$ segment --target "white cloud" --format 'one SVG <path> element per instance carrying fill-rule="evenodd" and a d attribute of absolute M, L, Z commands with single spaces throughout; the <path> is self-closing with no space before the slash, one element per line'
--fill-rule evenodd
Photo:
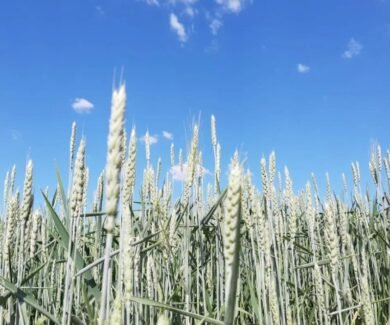
<path fill-rule="evenodd" d="M 298 64 L 297 65 L 297 71 L 300 73 L 308 73 L 310 71 L 310 67 L 306 65 L 300 63 Z"/>
<path fill-rule="evenodd" d="M 223 25 L 225 15 L 233 14 L 237 15 L 253 2 L 253 0 L 214 0 L 210 1 L 206 8 L 200 0 L 140 0 L 148 5 L 160 8 L 163 10 L 167 9 L 170 11 L 169 20 L 170 29 L 174 31 L 182 45 L 189 40 L 190 35 L 195 31 L 199 31 L 202 29 L 197 29 L 196 24 L 203 20 L 196 20 L 196 15 L 203 15 L 205 23 L 206 22 L 212 35 L 216 36 Z"/>
<path fill-rule="evenodd" d="M 158 0 L 145 0 L 146 3 L 150 6 L 155 6 L 159 7 L 160 5 L 160 4 Z"/>
<path fill-rule="evenodd" d="M 188 164 L 184 163 L 182 166 L 178 164 L 171 167 L 170 172 L 172 176 L 173 180 L 184 182 L 182 181 L 186 181 L 188 173 Z M 211 172 L 204 167 L 200 165 L 197 165 L 196 176 L 197 177 L 204 176 L 211 173 Z"/>
<path fill-rule="evenodd" d="M 219 30 L 222 26 L 223 25 L 222 21 L 218 18 L 213 18 L 210 23 L 209 25 L 211 32 L 213 35 L 217 35 L 217 34 Z"/>
<path fill-rule="evenodd" d="M 167 131 L 163 131 L 162 133 L 163 137 L 169 140 L 173 140 L 173 135 L 172 133 Z"/>
<path fill-rule="evenodd" d="M 193 17 L 194 17 L 197 12 L 193 7 L 189 6 L 185 8 L 184 11 L 185 14 L 192 18 Z"/>
<path fill-rule="evenodd" d="M 216 3 L 223 7 L 224 9 L 233 13 L 239 13 L 243 8 L 244 4 L 244 0 L 216 0 Z"/>
<path fill-rule="evenodd" d="M 191 6 L 195 4 L 198 0 L 165 0 L 169 3 L 168 4 L 174 5 L 173 6 L 181 4 L 185 6 Z"/>
<path fill-rule="evenodd" d="M 187 34 L 184 26 L 179 20 L 177 16 L 173 13 L 171 13 L 170 16 L 170 26 L 172 30 L 176 33 L 181 43 L 185 43 L 188 39 L 188 35 Z"/>
<path fill-rule="evenodd" d="M 353 38 L 351 38 L 348 43 L 347 45 L 347 49 L 343 52 L 342 57 L 346 59 L 350 59 L 360 54 L 363 47 L 364 46 Z"/>
<path fill-rule="evenodd" d="M 150 135 L 149 133 L 149 141 L 150 145 L 156 144 L 158 141 L 158 136 L 156 135 Z M 143 136 L 139 138 L 139 141 L 144 142 L 145 142 L 145 136 Z"/>
<path fill-rule="evenodd" d="M 73 101 L 72 105 L 73 109 L 78 113 L 88 113 L 94 108 L 94 104 L 84 98 L 77 98 Z"/>

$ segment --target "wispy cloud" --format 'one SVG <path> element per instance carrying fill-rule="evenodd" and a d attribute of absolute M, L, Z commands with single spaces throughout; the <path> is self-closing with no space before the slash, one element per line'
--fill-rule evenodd
<path fill-rule="evenodd" d="M 169 140 L 173 140 L 173 135 L 172 133 L 167 131 L 163 131 L 162 133 L 163 137 Z"/>
<path fill-rule="evenodd" d="M 198 11 L 191 6 L 189 6 L 184 9 L 184 13 L 188 16 L 192 18 L 196 15 L 197 12 Z"/>
<path fill-rule="evenodd" d="M 149 133 L 149 141 L 150 145 L 156 144 L 158 141 L 158 135 L 150 135 Z M 145 142 L 145 137 L 146 137 L 145 135 L 141 137 L 140 136 L 139 141 L 144 142 Z"/>
<path fill-rule="evenodd" d="M 145 0 L 146 3 L 150 6 L 155 6 L 159 7 L 160 5 L 160 4 L 158 0 Z"/>
<path fill-rule="evenodd" d="M 226 10 L 231 12 L 234 13 L 239 13 L 243 8 L 245 0 L 217 0 L 216 2 Z"/>
<path fill-rule="evenodd" d="M 217 39 L 213 39 L 209 45 L 205 48 L 204 52 L 208 54 L 212 54 L 218 51 L 219 48 L 218 41 Z"/>
<path fill-rule="evenodd" d="M 188 165 L 189 164 L 185 163 L 182 165 L 176 165 L 172 166 L 170 170 L 170 174 L 172 175 L 173 180 L 184 182 L 182 181 L 186 181 L 188 173 Z M 200 165 L 197 165 L 196 172 L 196 177 L 204 176 L 211 173 L 210 172 L 210 171 L 204 167 Z"/>
<path fill-rule="evenodd" d="M 105 12 L 101 6 L 96 6 L 95 8 L 97 15 L 102 16 L 106 15 L 105 14 Z"/>
<path fill-rule="evenodd" d="M 199 31 L 195 26 L 202 21 L 207 23 L 211 34 L 216 36 L 224 24 L 224 16 L 231 14 L 235 14 L 236 16 L 253 2 L 253 0 L 216 0 L 210 1 L 206 8 L 200 0 L 141 0 L 150 7 L 157 7 L 163 10 L 167 9 L 170 11 L 169 20 L 170 29 L 177 35 L 179 41 L 182 45 L 188 41 L 191 35 L 194 30 Z M 203 17 L 205 19 L 195 19 L 198 15 Z"/>
<path fill-rule="evenodd" d="M 170 16 L 170 26 L 173 31 L 177 34 L 178 38 L 181 43 L 185 43 L 187 41 L 188 37 L 186 30 L 184 26 L 179 20 L 177 16 L 173 13 L 171 13 Z"/>
<path fill-rule="evenodd" d="M 11 136 L 12 140 L 17 141 L 21 139 L 22 138 L 22 134 L 19 130 L 13 129 L 11 131 Z"/>
<path fill-rule="evenodd" d="M 347 49 L 343 52 L 342 57 L 346 59 L 350 59 L 354 57 L 354 56 L 358 56 L 361 52 L 364 46 L 353 38 L 351 38 L 348 43 L 347 45 Z"/>
<path fill-rule="evenodd" d="M 88 113 L 94 108 L 94 104 L 88 100 L 84 98 L 77 98 L 73 101 L 72 105 L 72 109 L 73 108 L 75 112 L 80 113 Z"/>
<path fill-rule="evenodd" d="M 210 29 L 212 34 L 215 35 L 217 35 L 219 30 L 222 26 L 223 24 L 221 19 L 219 18 L 213 18 L 210 23 L 209 26 Z"/>
<path fill-rule="evenodd" d="M 311 68 L 308 66 L 300 63 L 298 64 L 297 65 L 297 70 L 298 72 L 304 74 L 302 73 L 307 73 L 309 72 Z"/>

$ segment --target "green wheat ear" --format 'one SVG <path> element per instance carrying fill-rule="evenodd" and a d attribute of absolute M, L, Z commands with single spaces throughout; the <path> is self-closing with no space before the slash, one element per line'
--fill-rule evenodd
<path fill-rule="evenodd" d="M 225 311 L 224 324 L 229 325 L 233 324 L 235 315 L 236 299 L 237 285 L 239 274 L 239 262 L 240 240 L 241 201 L 241 169 L 237 160 L 233 159 L 229 178 L 229 182 L 225 209 L 224 228 L 223 236 L 225 264 Z"/>

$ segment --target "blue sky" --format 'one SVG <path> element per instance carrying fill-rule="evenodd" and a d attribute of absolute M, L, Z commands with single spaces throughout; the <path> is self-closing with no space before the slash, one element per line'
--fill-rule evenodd
<path fill-rule="evenodd" d="M 25 160 L 32 157 L 35 166 L 36 190 L 54 184 L 54 162 L 66 175 L 71 122 L 77 121 L 80 135 L 84 134 L 87 139 L 88 164 L 91 170 L 91 187 L 95 185 L 97 175 L 105 165 L 106 143 L 112 84 L 123 72 L 128 95 L 127 130 L 135 123 L 139 135 L 149 131 L 159 139 L 152 149 L 152 157 L 156 162 L 159 155 L 168 169 L 170 140 L 163 138 L 162 131 L 173 133 L 175 146 L 186 148 L 193 121 L 201 121 L 201 139 L 206 167 L 212 169 L 209 120 L 212 113 L 216 116 L 219 141 L 222 147 L 223 171 L 225 175 L 229 160 L 236 147 L 259 183 L 259 159 L 275 150 L 280 170 L 287 164 L 297 188 L 302 187 L 313 171 L 321 181 L 328 170 L 333 184 L 340 184 L 340 176 L 343 171 L 350 177 L 350 163 L 358 159 L 365 173 L 372 143 L 380 143 L 384 149 L 389 148 L 390 76 L 390 0 L 355 1 L 331 0 L 326 1 L 196 0 L 116 0 L 104 1 L 80 0 L 54 1 L 3 1 L 0 16 L 0 177 L 16 162 L 18 170 L 18 183 L 22 182 Z M 80 109 L 88 112 L 76 112 L 73 106 Z"/>

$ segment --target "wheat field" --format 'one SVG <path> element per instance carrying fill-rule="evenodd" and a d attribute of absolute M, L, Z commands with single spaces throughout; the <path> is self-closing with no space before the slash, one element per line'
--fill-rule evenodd
<path fill-rule="evenodd" d="M 210 183 L 206 183 L 202 168 L 202 152 L 198 142 L 200 129 L 194 124 L 187 153 L 179 151 L 172 145 L 168 165 L 178 165 L 186 175 L 181 194 L 176 195 L 171 174 L 162 175 L 161 160 L 151 162 L 149 135 L 145 136 L 145 146 L 138 146 L 136 128 L 125 134 L 126 99 L 125 85 L 113 90 L 107 149 L 107 163 L 98 180 L 90 180 L 85 157 L 88 147 L 84 138 L 78 139 L 76 123 L 71 129 L 68 171 L 55 171 L 57 187 L 54 191 L 39 191 L 34 183 L 33 161 L 27 161 L 23 188 L 20 194 L 16 189 L 15 180 L 16 170 L 15 165 L 6 175 L 1 213 L 0 300 L 0 324 L 200 324 L 388 324 L 390 316 L 390 245 L 389 230 L 390 152 L 383 153 L 379 145 L 372 152 L 367 170 L 371 176 L 373 192 L 362 191 L 360 164 L 353 162 L 351 186 L 343 174 L 343 190 L 336 196 L 327 177 L 326 196 L 321 198 L 314 175 L 302 190 L 294 193 L 288 168 L 278 172 L 275 152 L 259 161 L 259 168 L 252 173 L 246 169 L 237 152 L 232 156 L 227 179 L 221 179 L 221 146 L 218 141 L 215 117 L 211 116 L 211 145 L 215 163 Z M 146 166 L 136 166 L 136 155 L 146 155 Z M 88 198 L 88 186 L 96 185 L 94 196 Z"/>

